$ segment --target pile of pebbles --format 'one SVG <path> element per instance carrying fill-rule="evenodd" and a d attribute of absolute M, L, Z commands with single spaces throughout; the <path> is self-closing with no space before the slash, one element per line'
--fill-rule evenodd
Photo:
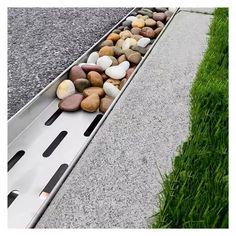
<path fill-rule="evenodd" d="M 88 57 L 86 63 L 81 63 L 72 67 L 69 72 L 69 78 L 61 82 L 58 87 L 56 93 L 57 97 L 60 99 L 59 108 L 64 111 L 76 111 L 81 109 L 87 112 L 95 112 L 99 109 L 100 112 L 105 113 L 115 98 L 128 80 L 139 63 L 163 28 L 166 23 L 174 13 L 166 8 L 142 8 L 136 12 L 132 12 L 121 25 L 114 30 L 108 36 L 98 47 L 97 51 L 92 52 Z"/>

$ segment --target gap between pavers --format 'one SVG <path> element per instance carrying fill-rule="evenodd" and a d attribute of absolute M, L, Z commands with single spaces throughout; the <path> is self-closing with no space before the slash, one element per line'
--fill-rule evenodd
<path fill-rule="evenodd" d="M 177 153 L 178 148 L 187 138 L 189 131 L 189 93 L 198 66 L 207 47 L 207 35 L 212 16 L 208 15 L 185 12 L 179 12 L 174 19 L 136 75 L 85 151 L 81 158 L 65 182 L 36 226 L 38 228 L 146 228 L 150 222 L 150 216 L 158 210 L 157 201 L 158 194 L 161 190 L 161 184 L 162 180 L 159 171 L 163 174 L 171 171 L 171 161 Z"/>

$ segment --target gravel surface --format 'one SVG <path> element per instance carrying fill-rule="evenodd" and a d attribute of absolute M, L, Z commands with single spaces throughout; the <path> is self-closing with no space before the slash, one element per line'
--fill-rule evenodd
<path fill-rule="evenodd" d="M 179 12 L 171 24 L 131 82 L 120 99 L 87 148 L 79 161 L 53 200 L 37 225 L 38 228 L 147 228 L 151 216 L 157 209 L 157 197 L 161 189 L 162 180 L 159 171 L 163 174 L 171 171 L 171 160 L 175 156 L 179 146 L 187 137 L 189 129 L 189 92 L 199 64 L 207 47 L 207 35 L 212 16 L 208 15 L 185 12 Z"/>
<path fill-rule="evenodd" d="M 88 49 L 122 18 L 132 9 L 126 8 L 9 8 L 8 11 L 8 119 L 12 116 L 38 93 L 49 83 L 76 59 Z"/>

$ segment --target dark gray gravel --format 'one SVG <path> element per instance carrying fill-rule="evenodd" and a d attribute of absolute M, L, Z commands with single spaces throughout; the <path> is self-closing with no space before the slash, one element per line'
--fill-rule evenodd
<path fill-rule="evenodd" d="M 12 116 L 38 93 L 59 74 L 75 60 L 89 48 L 124 16 L 130 11 L 130 8 L 9 8 L 8 11 L 8 119 Z"/>

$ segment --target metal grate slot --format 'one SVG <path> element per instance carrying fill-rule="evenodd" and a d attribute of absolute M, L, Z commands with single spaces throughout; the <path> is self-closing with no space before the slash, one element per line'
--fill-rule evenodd
<path fill-rule="evenodd" d="M 40 198 L 42 199 L 46 199 L 57 183 L 68 167 L 68 165 L 66 164 L 62 164 L 58 169 L 50 180 L 40 194 Z"/>
<path fill-rule="evenodd" d="M 8 162 L 8 171 L 16 164 L 25 153 L 25 151 L 21 150 L 17 152 Z"/>
<path fill-rule="evenodd" d="M 46 126 L 50 126 L 61 114 L 63 111 L 60 109 L 58 109 L 45 123 Z"/>
<path fill-rule="evenodd" d="M 8 208 L 18 196 L 19 195 L 19 191 L 18 190 L 14 190 L 8 194 Z"/>
<path fill-rule="evenodd" d="M 43 154 L 43 157 L 49 157 L 61 142 L 67 134 L 67 131 L 62 131 L 54 140 L 45 151 Z"/>
<path fill-rule="evenodd" d="M 97 125 L 103 116 L 102 114 L 98 114 L 94 119 L 85 132 L 84 135 L 85 136 L 87 137 L 90 136 L 90 135 Z"/>

